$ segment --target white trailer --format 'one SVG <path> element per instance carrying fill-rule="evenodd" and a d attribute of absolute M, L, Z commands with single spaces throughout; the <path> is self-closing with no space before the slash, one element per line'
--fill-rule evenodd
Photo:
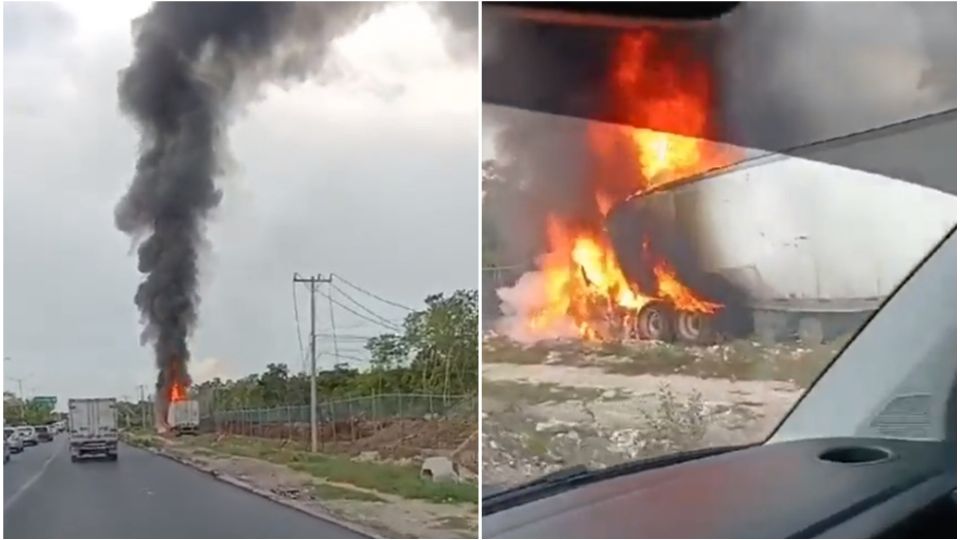
<path fill-rule="evenodd" d="M 172 431 L 178 436 L 184 434 L 197 434 L 199 426 L 199 409 L 198 402 L 194 400 L 180 400 L 169 403 L 167 419 L 167 424 Z"/>
<path fill-rule="evenodd" d="M 75 462 L 84 456 L 93 455 L 101 455 L 114 462 L 118 456 L 117 403 L 115 398 L 88 398 L 86 399 L 68 399 L 68 406 L 69 442 L 71 457 L 71 461 Z"/>
<path fill-rule="evenodd" d="M 764 342 L 794 337 L 811 344 L 858 326 L 891 292 L 956 223 L 956 197 L 940 191 L 870 173 L 805 159 L 775 155 L 709 174 L 692 182 L 635 198 L 627 203 L 627 211 L 649 216 L 664 228 L 673 228 L 694 253 L 700 272 L 717 275 L 747 294 L 746 307 L 752 311 L 753 330 Z M 684 341 L 699 341 L 709 332 L 710 316 L 662 312 L 659 320 L 672 319 L 671 334 Z"/>

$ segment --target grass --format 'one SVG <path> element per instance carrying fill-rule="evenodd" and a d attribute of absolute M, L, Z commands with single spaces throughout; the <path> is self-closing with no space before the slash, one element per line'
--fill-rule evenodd
<path fill-rule="evenodd" d="M 835 356 L 850 336 L 842 336 L 830 342 L 809 348 L 802 348 L 792 344 L 763 345 L 746 340 L 737 340 L 714 346 L 686 346 L 681 344 L 653 342 L 616 342 L 597 344 L 562 342 L 525 347 L 502 338 L 492 338 L 484 342 L 484 362 L 534 365 L 545 364 L 548 358 L 552 364 L 582 367 L 596 367 L 610 373 L 626 375 L 662 375 L 679 374 L 705 378 L 718 378 L 734 380 L 775 380 L 791 382 L 801 387 L 807 387 Z"/>
<path fill-rule="evenodd" d="M 603 396 L 605 389 L 564 386 L 552 383 L 526 383 L 510 381 L 485 381 L 483 387 L 484 398 L 503 399 L 513 402 L 520 400 L 533 404 L 553 402 L 561 402 L 574 400 L 589 401 L 598 400 Z"/>
<path fill-rule="evenodd" d="M 289 465 L 292 469 L 306 472 L 316 477 L 340 483 L 345 483 L 385 493 L 395 494 L 405 498 L 419 499 L 442 503 L 477 502 L 477 485 L 468 483 L 436 482 L 421 478 L 418 467 L 376 463 L 359 463 L 343 457 L 326 455 L 301 453 Z"/>
<path fill-rule="evenodd" d="M 194 446 L 206 447 L 222 453 L 258 459 L 285 465 L 295 470 L 307 473 L 319 479 L 413 499 L 419 499 L 441 503 L 477 502 L 477 487 L 474 483 L 437 482 L 421 478 L 419 467 L 386 463 L 358 462 L 344 456 L 325 454 L 314 454 L 292 448 L 282 448 L 279 441 L 233 436 L 225 437 L 218 442 L 211 436 L 199 436 L 189 443 Z"/>
<path fill-rule="evenodd" d="M 147 448 L 155 448 L 159 446 L 153 435 L 146 432 L 141 433 L 137 432 L 130 432 L 125 435 L 123 441 L 136 447 Z"/>
<path fill-rule="evenodd" d="M 608 364 L 602 367 L 608 372 L 628 375 L 645 374 L 659 375 L 666 374 L 682 374 L 705 378 L 719 378 L 733 380 L 774 380 L 792 382 L 801 387 L 807 387 L 838 352 L 842 343 L 834 342 L 810 348 L 799 348 L 791 346 L 765 346 L 745 340 L 739 340 L 713 347 L 689 347 L 671 344 L 660 344 L 635 348 L 613 345 L 611 354 L 632 358 L 635 362 L 621 362 Z"/>

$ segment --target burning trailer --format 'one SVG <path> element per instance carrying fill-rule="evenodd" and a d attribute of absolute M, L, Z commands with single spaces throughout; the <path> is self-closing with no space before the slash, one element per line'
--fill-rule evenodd
<path fill-rule="evenodd" d="M 883 301 L 954 223 L 956 198 L 936 190 L 866 172 L 795 157 L 773 155 L 718 170 L 628 198 L 605 214 L 603 228 L 568 233 L 557 220 L 547 227 L 551 251 L 541 258 L 538 270 L 523 276 L 515 286 L 498 291 L 507 312 L 502 330 L 522 341 L 570 337 L 599 341 L 627 338 L 707 344 L 738 337 L 755 337 L 766 343 L 798 340 L 808 345 L 818 344 L 855 330 Z"/>
<path fill-rule="evenodd" d="M 607 92 L 610 104 L 634 125 L 655 125 L 664 131 L 506 110 L 497 140 L 498 161 L 515 174 L 529 201 L 517 224 L 538 220 L 544 237 L 535 270 L 522 275 L 513 286 L 497 289 L 502 314 L 497 331 L 523 342 L 568 338 L 602 341 L 632 338 L 701 343 L 754 335 L 767 342 L 798 339 L 807 343 L 819 343 L 857 328 L 956 221 L 956 197 L 873 173 L 829 164 L 834 153 L 860 152 L 865 170 L 876 155 L 862 150 L 863 143 L 877 142 L 893 150 L 924 130 L 941 130 L 941 125 L 901 125 L 815 145 L 798 152 L 816 159 L 782 156 L 717 142 L 722 136 L 708 53 L 672 39 L 668 31 L 639 30 L 618 36 L 610 62 Z"/>
<path fill-rule="evenodd" d="M 650 263 L 636 247 L 647 238 L 657 238 L 684 281 L 725 307 L 712 311 L 676 307 L 668 302 L 653 302 L 637 316 L 637 333 L 643 337 L 703 344 L 727 336 L 755 335 L 765 342 L 797 339 L 808 344 L 817 344 L 856 329 L 939 240 L 955 221 L 956 199 L 945 193 L 874 174 L 800 158 L 776 155 L 720 170 L 683 184 L 629 199 L 609 214 L 607 224 L 626 277 L 639 284 L 651 279 Z"/>
<path fill-rule="evenodd" d="M 199 431 L 199 405 L 196 400 L 190 399 L 187 386 L 181 383 L 175 382 L 170 385 L 168 394 L 161 399 L 155 399 L 155 420 L 157 433 L 176 436 L 187 434 L 196 435 Z"/>

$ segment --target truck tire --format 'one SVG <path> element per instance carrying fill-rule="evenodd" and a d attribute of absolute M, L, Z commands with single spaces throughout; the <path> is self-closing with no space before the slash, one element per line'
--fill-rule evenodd
<path fill-rule="evenodd" d="M 676 316 L 676 324 L 675 328 L 678 339 L 684 343 L 697 344 L 707 344 L 711 342 L 713 337 L 712 318 L 708 315 L 695 312 L 679 311 Z"/>
<path fill-rule="evenodd" d="M 77 455 L 71 454 L 71 462 L 75 463 L 79 461 L 79 459 Z"/>
<path fill-rule="evenodd" d="M 118 459 L 118 454 L 116 453 L 112 453 L 108 454 L 108 460 L 111 461 L 117 461 Z"/>
<path fill-rule="evenodd" d="M 663 341 L 672 341 L 674 336 L 674 315 L 671 309 L 665 303 L 653 301 L 643 307 L 637 315 L 636 326 L 637 338 L 644 339 Z"/>

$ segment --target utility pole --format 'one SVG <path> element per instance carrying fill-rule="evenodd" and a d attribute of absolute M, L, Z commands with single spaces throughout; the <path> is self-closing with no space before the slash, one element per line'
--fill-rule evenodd
<path fill-rule="evenodd" d="M 25 422 L 26 397 L 23 392 L 23 388 L 22 384 L 24 379 L 20 378 L 10 377 L 10 379 L 18 383 L 18 389 L 20 401 L 20 410 L 21 422 Z"/>
<path fill-rule="evenodd" d="M 315 276 L 303 277 L 294 272 L 293 279 L 293 283 L 305 283 L 309 286 L 310 296 L 310 354 L 311 358 L 310 377 L 310 416 L 311 452 L 317 452 L 317 421 L 316 368 L 316 304 L 315 299 L 318 283 L 331 283 L 331 277 L 323 278 L 321 273 Z"/>
<path fill-rule="evenodd" d="M 147 423 L 146 424 L 145 393 L 145 385 L 138 385 L 140 397 L 141 423 L 141 429 L 146 429 Z"/>

